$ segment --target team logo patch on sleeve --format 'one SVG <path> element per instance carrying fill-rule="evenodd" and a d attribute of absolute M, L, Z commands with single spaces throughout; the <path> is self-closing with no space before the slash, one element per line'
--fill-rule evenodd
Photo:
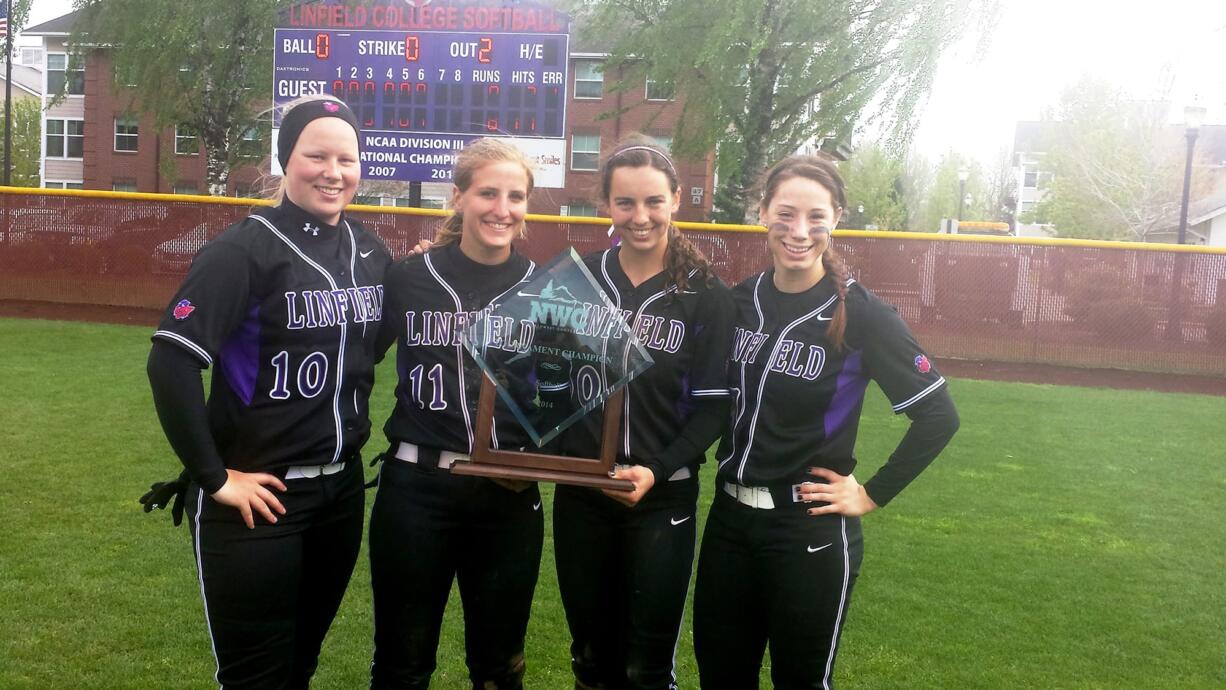
<path fill-rule="evenodd" d="M 925 355 L 921 354 L 915 357 L 914 362 L 915 367 L 919 373 L 924 374 L 928 373 L 931 369 L 931 363 Z"/>
<path fill-rule="evenodd" d="M 181 321 L 187 318 L 195 311 L 196 307 L 191 304 L 189 300 L 185 299 L 176 304 L 173 309 L 173 317 L 177 320 Z"/>

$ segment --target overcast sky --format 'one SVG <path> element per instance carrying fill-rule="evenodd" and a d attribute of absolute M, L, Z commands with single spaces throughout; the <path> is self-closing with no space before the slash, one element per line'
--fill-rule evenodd
<path fill-rule="evenodd" d="M 916 150 L 934 159 L 952 149 L 990 163 L 1000 148 L 1011 148 L 1014 125 L 1019 120 L 1035 119 L 1057 103 L 1061 89 L 1087 74 L 1116 83 L 1138 98 L 1154 98 L 1168 82 L 1172 107 L 1170 122 L 1182 122 L 1184 105 L 1195 99 L 1208 109 L 1207 123 L 1226 124 L 1226 0 L 1166 0 L 1134 4 L 1118 0 L 1001 0 L 1003 14 L 983 56 L 976 56 L 977 36 L 969 36 L 945 55 L 928 102 L 918 115 L 921 122 L 913 142 Z M 72 0 L 36 0 L 31 11 L 30 26 L 72 11 Z"/>

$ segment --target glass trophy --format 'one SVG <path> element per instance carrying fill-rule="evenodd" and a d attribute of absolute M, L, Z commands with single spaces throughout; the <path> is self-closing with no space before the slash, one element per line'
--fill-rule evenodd
<path fill-rule="evenodd" d="M 453 473 L 630 490 L 632 482 L 612 479 L 625 385 L 654 363 L 619 307 L 612 303 L 573 249 L 568 249 L 478 314 L 462 333 L 463 345 L 484 372 L 478 404 L 472 461 L 453 465 Z M 549 454 L 541 448 L 602 404 L 606 410 L 599 434 L 599 458 L 585 458 Z M 500 428 L 509 423 L 518 425 L 530 441 L 517 450 L 490 447 Z"/>

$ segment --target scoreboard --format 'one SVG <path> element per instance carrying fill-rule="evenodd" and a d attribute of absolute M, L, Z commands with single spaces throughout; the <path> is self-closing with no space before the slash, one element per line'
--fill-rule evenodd
<path fill-rule="evenodd" d="M 326 25 L 276 28 L 274 36 L 274 137 L 283 106 L 305 95 L 332 95 L 346 102 L 360 121 L 363 179 L 411 181 L 449 181 L 456 153 L 469 141 L 484 136 L 536 139 L 519 143 L 532 158 L 561 165 L 565 150 L 569 34 L 508 31 L 461 31 L 372 28 Z"/>

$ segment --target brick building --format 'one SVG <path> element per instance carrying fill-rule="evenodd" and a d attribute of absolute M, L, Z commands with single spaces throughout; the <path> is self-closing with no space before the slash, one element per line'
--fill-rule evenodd
<path fill-rule="evenodd" d="M 82 70 L 69 70 L 67 45 L 78 11 L 28 29 L 23 35 L 42 37 L 48 88 L 43 93 L 54 93 L 66 80 L 69 96 L 44 111 L 42 171 L 45 187 L 172 193 L 206 193 L 205 159 L 199 142 L 186 127 L 157 128 L 151 117 L 133 111 L 128 90 L 114 87 L 110 60 L 105 50 L 90 50 Z M 597 215 L 595 168 L 601 154 L 630 132 L 641 131 L 668 145 L 684 104 L 673 99 L 669 87 L 640 78 L 622 88 L 612 88 L 624 77 L 620 69 L 605 75 L 601 70 L 606 53 L 581 47 L 572 36 L 568 86 L 565 188 L 540 190 L 533 198 L 532 212 L 568 215 Z M 683 198 L 677 219 L 700 221 L 710 217 L 713 179 L 713 155 L 704 160 L 679 162 Z M 258 184 L 268 167 L 267 152 L 253 134 L 250 148 L 252 164 L 232 171 L 228 193 L 242 196 L 259 195 Z M 376 183 L 361 189 L 360 203 L 408 206 L 408 184 Z M 422 195 L 424 206 L 441 206 L 450 186 L 424 183 Z"/>

